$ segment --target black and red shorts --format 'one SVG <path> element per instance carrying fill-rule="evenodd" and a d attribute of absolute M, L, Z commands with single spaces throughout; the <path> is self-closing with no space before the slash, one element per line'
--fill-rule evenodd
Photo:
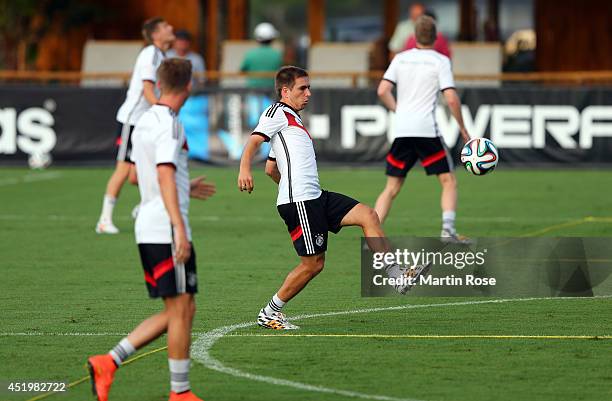
<path fill-rule="evenodd" d="M 395 139 L 386 158 L 386 175 L 397 177 L 405 177 L 410 169 L 413 167 L 417 160 L 420 160 L 422 165 L 425 169 L 427 175 L 440 174 L 449 172 L 453 170 L 453 162 L 441 138 L 409 137 L 401 137 Z"/>
<path fill-rule="evenodd" d="M 191 258 L 184 264 L 175 264 L 171 244 L 138 244 L 139 251 L 144 272 L 145 281 L 150 297 L 154 298 L 163 297 L 172 297 L 181 294 L 186 293 L 197 294 L 196 256 L 192 245 Z"/>
<path fill-rule="evenodd" d="M 310 256 L 324 253 L 327 249 L 328 232 L 338 233 L 342 229 L 341 222 L 345 215 L 360 202 L 354 199 L 339 193 L 323 191 L 321 196 L 316 199 L 277 205 L 278 212 L 285 222 L 297 253 L 300 256 Z"/>
<path fill-rule="evenodd" d="M 125 124 L 118 122 L 118 135 L 115 143 L 118 149 L 117 152 L 117 161 L 123 161 L 133 163 L 131 160 L 132 144 L 132 133 L 134 129 L 134 125 Z"/>

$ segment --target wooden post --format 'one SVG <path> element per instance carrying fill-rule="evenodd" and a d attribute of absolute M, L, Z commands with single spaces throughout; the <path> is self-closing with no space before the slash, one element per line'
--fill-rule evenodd
<path fill-rule="evenodd" d="M 325 24 L 325 0 L 308 0 L 308 26 L 311 45 L 323 40 L 323 35 Z"/>
<path fill-rule="evenodd" d="M 206 35 L 205 52 L 205 59 L 207 70 L 218 70 L 219 66 L 218 54 L 219 50 L 218 44 L 219 40 L 218 35 L 218 26 L 219 4 L 219 0 L 205 0 L 205 31 Z"/>
<path fill-rule="evenodd" d="M 248 35 L 246 31 L 247 29 L 248 1 L 246 0 L 228 0 L 227 4 L 228 10 L 228 33 L 227 37 L 231 40 L 242 40 L 246 39 Z"/>
<path fill-rule="evenodd" d="M 488 12 L 487 19 L 485 23 L 485 41 L 500 41 L 499 16 L 499 0 L 488 0 Z"/>
<path fill-rule="evenodd" d="M 385 43 L 388 43 L 393 34 L 397 24 L 399 20 L 400 11 L 399 0 L 385 0 L 384 3 L 383 17 L 384 19 L 384 33 Z"/>
<path fill-rule="evenodd" d="M 460 28 L 459 39 L 462 41 L 474 41 L 476 38 L 476 13 L 474 0 L 460 0 Z"/>

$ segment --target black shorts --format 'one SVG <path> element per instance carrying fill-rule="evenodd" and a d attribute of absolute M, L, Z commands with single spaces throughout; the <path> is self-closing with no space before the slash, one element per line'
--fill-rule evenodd
<path fill-rule="evenodd" d="M 192 245 L 191 258 L 184 264 L 179 265 L 174 263 L 171 244 L 138 244 L 139 251 L 144 271 L 144 276 L 146 284 L 150 297 L 154 298 L 163 297 L 172 297 L 181 294 L 186 293 L 197 294 L 196 256 Z"/>
<path fill-rule="evenodd" d="M 453 170 L 453 163 L 445 146 L 440 137 L 434 138 L 412 137 L 401 137 L 395 139 L 386 158 L 386 175 L 397 177 L 405 177 L 410 169 L 413 167 L 417 160 L 420 160 L 422 165 L 425 169 L 427 175 L 440 174 L 449 172 Z"/>
<path fill-rule="evenodd" d="M 132 134 L 134 127 L 134 125 L 125 124 L 118 122 L 118 136 L 116 141 L 116 145 L 118 149 L 117 154 L 117 161 L 123 161 L 133 163 L 130 158 L 132 149 Z"/>
<path fill-rule="evenodd" d="M 327 249 L 328 230 L 337 234 L 341 229 L 341 222 L 345 215 L 360 202 L 342 194 L 322 190 L 321 196 L 316 199 L 279 205 L 277 208 L 280 215 L 285 222 L 297 253 L 300 256 L 309 256 L 324 253 Z"/>

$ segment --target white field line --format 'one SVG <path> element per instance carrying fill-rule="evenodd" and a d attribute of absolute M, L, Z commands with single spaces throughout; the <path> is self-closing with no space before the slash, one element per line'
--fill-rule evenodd
<path fill-rule="evenodd" d="M 315 385 L 251 373 L 226 366 L 220 361 L 213 357 L 210 352 L 215 343 L 235 330 L 255 326 L 255 321 L 220 327 L 197 336 L 192 346 L 191 356 L 194 360 L 201 363 L 207 368 L 241 378 L 308 391 L 339 395 L 354 398 L 387 401 L 414 401 L 416 399 L 400 398 L 363 393 Z M 547 300 L 566 300 L 589 299 L 594 298 L 519 298 L 517 299 L 503 299 L 432 304 L 411 304 L 389 307 L 369 308 L 313 314 L 298 315 L 289 320 L 293 321 L 314 318 L 391 311 L 400 310 L 430 308 L 490 304 Z M 607 296 L 595 298 L 610 298 Z"/>
<path fill-rule="evenodd" d="M 29 173 L 23 176 L 17 177 L 12 177 L 0 179 L 0 186 L 15 185 L 15 184 L 30 183 L 48 180 L 57 179 L 63 175 L 59 172 L 43 172 L 41 173 Z"/>

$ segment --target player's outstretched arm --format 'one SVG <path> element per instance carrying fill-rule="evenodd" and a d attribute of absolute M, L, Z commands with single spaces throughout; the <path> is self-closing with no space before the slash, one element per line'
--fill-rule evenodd
<path fill-rule="evenodd" d="M 190 181 L 190 197 L 201 200 L 205 200 L 212 196 L 216 193 L 216 186 L 214 183 L 206 182 L 206 176 L 200 176 L 195 178 Z"/>
<path fill-rule="evenodd" d="M 259 135 L 251 135 L 243 151 L 240 164 L 240 169 L 238 179 L 238 187 L 241 192 L 244 191 L 252 192 L 254 188 L 254 183 L 251 170 L 251 165 L 254 157 L 257 153 L 262 142 L 264 142 L 265 138 Z"/>
<path fill-rule="evenodd" d="M 471 139 L 465 127 L 461 111 L 461 102 L 457 93 L 454 88 L 448 88 L 443 91 L 444 97 L 453 116 L 457 122 L 459 126 L 461 135 L 464 141 L 467 142 Z"/>
<path fill-rule="evenodd" d="M 277 184 L 279 184 L 281 177 L 281 175 L 276 162 L 277 161 L 268 159 L 265 166 L 265 173 Z"/>
<path fill-rule="evenodd" d="M 187 262 L 191 254 L 191 246 L 187 237 L 185 225 L 179 208 L 178 193 L 176 185 L 175 168 L 174 164 L 159 164 L 157 167 L 158 178 L 160 190 L 165 207 L 169 215 L 173 229 L 175 245 L 175 258 L 178 263 L 183 263 Z"/>

